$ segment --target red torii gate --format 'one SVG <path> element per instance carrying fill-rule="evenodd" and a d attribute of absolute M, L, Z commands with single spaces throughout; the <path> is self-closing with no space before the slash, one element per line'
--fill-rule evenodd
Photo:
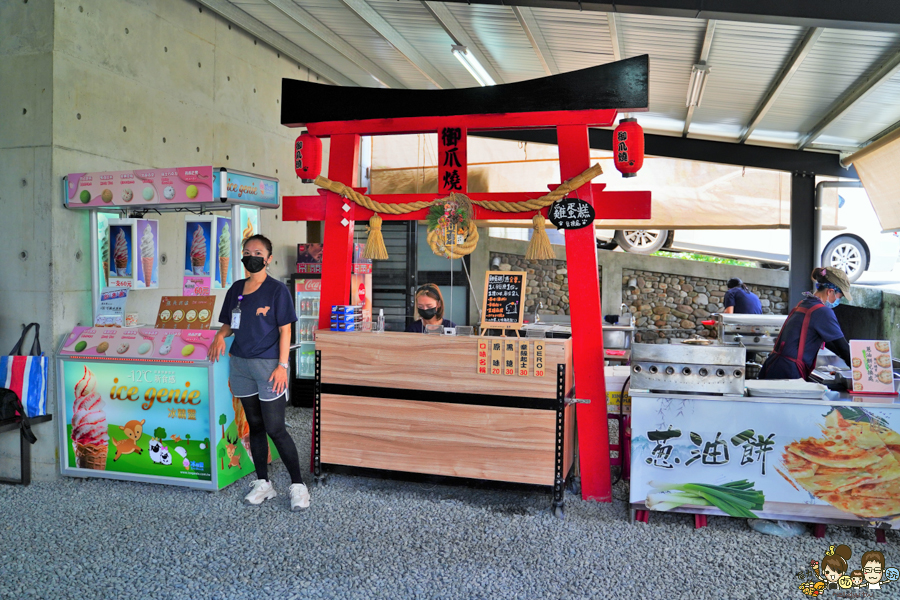
<path fill-rule="evenodd" d="M 282 122 L 289 126 L 305 125 L 311 135 L 330 138 L 328 177 L 364 193 L 366 189 L 358 187 L 360 136 L 436 132 L 444 159 L 439 167 L 439 191 L 435 194 L 395 194 L 370 196 L 379 203 L 398 204 L 441 198 L 454 191 L 467 194 L 471 199 L 516 202 L 539 197 L 547 192 L 505 193 L 468 193 L 466 187 L 466 135 L 477 131 L 549 128 L 556 128 L 562 181 L 570 179 L 590 168 L 589 126 L 612 126 L 618 110 L 646 111 L 647 60 L 645 56 L 613 64 L 616 70 L 613 84 L 644 88 L 636 95 L 600 98 L 616 108 L 577 110 L 511 110 L 496 114 L 455 114 L 432 100 L 433 115 L 345 120 L 316 120 L 302 118 L 304 112 L 329 114 L 328 98 L 341 90 L 351 98 L 360 91 L 289 80 L 283 81 Z M 575 374 L 578 397 L 591 400 L 576 407 L 583 498 L 611 502 L 611 481 L 599 278 L 594 227 L 565 231 Z M 325 221 L 319 328 L 330 327 L 330 306 L 349 303 L 354 220 L 367 220 L 374 214 L 335 193 L 320 189 L 317 196 L 288 196 L 283 198 L 283 221 Z M 645 219 L 650 217 L 650 192 L 626 192 L 604 191 L 605 184 L 588 184 L 578 189 L 578 197 L 593 205 L 597 219 Z M 610 85 L 610 64 L 535 81 L 551 82 L 554 92 L 584 78 Z M 387 101 L 395 111 L 426 112 L 421 103 L 397 104 L 400 95 L 457 93 L 456 104 L 465 111 L 467 102 L 458 102 L 460 90 L 434 92 L 415 90 L 364 90 L 367 94 L 392 95 Z M 532 81 L 470 91 L 491 94 L 489 104 L 496 106 L 499 94 L 507 92 L 506 98 L 518 98 Z M 533 217 L 537 212 L 511 213 L 487 210 L 475 204 L 475 220 L 525 219 Z M 318 107 L 292 114 L 289 105 L 300 85 L 305 103 L 310 103 L 310 86 L 327 89 L 315 94 Z M 379 213 L 383 220 L 425 220 L 427 209 L 399 215 Z M 358 100 L 364 106 L 348 109 L 356 115 L 366 114 L 366 108 L 379 103 Z M 347 98 L 341 108 L 347 113 Z M 574 103 L 587 101 L 581 96 Z M 385 109 L 376 105 L 374 112 Z M 447 156 L 448 150 L 457 160 Z"/>

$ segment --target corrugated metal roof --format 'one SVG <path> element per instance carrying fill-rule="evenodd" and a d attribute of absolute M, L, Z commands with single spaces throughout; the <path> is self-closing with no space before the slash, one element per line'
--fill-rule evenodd
<path fill-rule="evenodd" d="M 452 40 L 420 2 L 409 0 L 367 0 L 369 5 L 373 8 L 386 20 L 411 44 L 428 59 L 428 61 L 456 87 L 473 87 L 478 85 L 451 53 Z M 331 0 L 338 4 L 338 0 Z"/>
<path fill-rule="evenodd" d="M 511 9 L 503 6 L 448 4 L 446 6 L 491 60 L 492 64 L 501 74 L 506 82 L 520 81 L 545 76 L 544 71 L 533 49 Z"/>
<path fill-rule="evenodd" d="M 820 121 L 843 95 L 876 69 L 886 54 L 891 53 L 897 47 L 899 35 L 891 33 L 827 29 L 823 34 L 760 125 L 760 130 L 766 129 L 780 132 L 779 138 L 797 142 Z"/>
<path fill-rule="evenodd" d="M 687 112 L 685 102 L 692 66 L 698 59 L 706 28 L 706 21 L 682 20 L 681 27 L 673 28 L 670 18 L 639 15 L 618 15 L 622 59 L 644 54 L 650 54 L 649 111 L 645 116 L 657 121 L 668 130 L 680 131 Z"/>
<path fill-rule="evenodd" d="M 798 25 L 717 21 L 708 59 L 710 74 L 702 103 L 693 113 L 689 135 L 736 140 L 753 117 L 808 30 Z M 825 29 L 750 137 L 748 144 L 797 145 L 836 106 L 900 50 L 900 34 L 874 31 Z M 681 135 L 688 112 L 685 103 L 692 65 L 698 61 L 707 25 L 706 20 L 618 13 L 616 19 L 621 59 L 643 54 L 650 55 L 650 111 L 637 115 L 646 130 Z M 543 66 L 511 7 L 499 5 L 449 3 L 444 5 L 507 83 L 544 76 Z M 615 60 L 611 36 L 608 13 L 547 8 L 530 8 L 535 33 L 546 43 L 544 50 L 563 73 Z M 340 0 L 292 0 L 295 4 L 408 88 L 431 88 L 435 86 L 397 48 Z M 454 87 L 472 87 L 478 84 L 450 53 L 451 38 L 422 3 L 415 0 L 364 0 Z M 856 103 L 812 141 L 812 147 L 850 148 L 859 146 L 900 121 L 900 72 Z M 268 0 L 234 0 L 230 2 L 360 85 L 375 85 L 373 76 L 276 9 Z"/>
<path fill-rule="evenodd" d="M 788 26 L 717 21 L 708 61 L 710 72 L 701 105 L 694 113 L 691 128 L 693 133 L 737 138 L 751 119 L 805 33 L 805 28 Z"/>
<path fill-rule="evenodd" d="M 407 87 L 412 88 L 424 88 L 430 85 L 428 80 L 392 45 L 355 14 L 351 12 L 342 4 L 333 0 L 302 0 L 302 8 L 321 22 L 350 45 L 387 71 Z"/>
<path fill-rule="evenodd" d="M 541 33 L 550 47 L 552 56 L 563 73 L 614 61 L 613 49 L 607 15 L 603 13 L 593 12 L 582 12 L 574 14 L 570 11 L 536 8 L 531 10 L 537 20 Z"/>

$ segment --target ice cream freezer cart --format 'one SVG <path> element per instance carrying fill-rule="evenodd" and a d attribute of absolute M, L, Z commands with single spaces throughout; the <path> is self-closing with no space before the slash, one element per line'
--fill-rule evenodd
<path fill-rule="evenodd" d="M 139 328 L 76 327 L 57 351 L 57 378 L 61 473 L 68 476 L 95 477 L 175 485 L 217 491 L 254 471 L 249 444 L 249 427 L 240 401 L 231 394 L 228 384 L 229 361 L 227 352 L 216 364 L 207 359 L 207 350 L 216 332 L 209 330 L 172 330 Z M 270 439 L 270 458 L 278 456 Z"/>

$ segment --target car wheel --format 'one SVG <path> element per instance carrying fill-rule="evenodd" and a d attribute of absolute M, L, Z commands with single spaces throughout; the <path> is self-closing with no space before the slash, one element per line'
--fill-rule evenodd
<path fill-rule="evenodd" d="M 617 230 L 614 235 L 614 239 L 623 250 L 627 252 L 641 254 L 651 254 L 661 249 L 666 243 L 669 237 L 669 231 L 665 230 Z"/>
<path fill-rule="evenodd" d="M 868 262 L 868 254 L 866 249 L 860 241 L 852 237 L 846 236 L 839 236 L 831 241 L 826 247 L 822 258 L 824 264 L 843 270 L 847 275 L 849 282 L 855 282 L 867 268 Z"/>

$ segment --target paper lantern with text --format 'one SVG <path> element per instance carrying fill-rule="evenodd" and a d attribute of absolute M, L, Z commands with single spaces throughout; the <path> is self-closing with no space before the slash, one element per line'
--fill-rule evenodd
<path fill-rule="evenodd" d="M 303 133 L 295 140 L 295 170 L 298 176 L 306 183 L 311 183 L 315 178 L 321 174 L 322 158 L 322 143 L 321 139 L 308 133 Z"/>
<path fill-rule="evenodd" d="M 613 133 L 613 151 L 615 166 L 621 172 L 623 177 L 634 177 L 643 165 L 644 155 L 644 131 L 635 118 L 626 118 L 621 120 Z"/>

